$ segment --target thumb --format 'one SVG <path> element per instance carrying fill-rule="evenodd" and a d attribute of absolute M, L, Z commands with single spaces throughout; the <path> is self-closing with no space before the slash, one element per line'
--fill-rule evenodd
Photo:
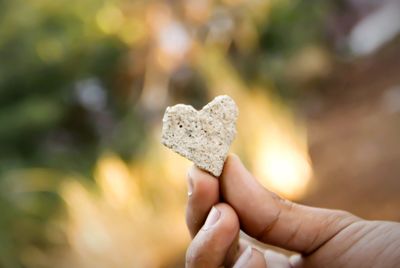
<path fill-rule="evenodd" d="M 238 157 L 234 155 L 230 155 L 226 160 L 223 172 L 220 178 L 220 182 L 221 192 L 225 201 L 231 205 L 238 215 L 242 229 L 249 235 L 262 242 L 303 253 L 304 254 L 312 253 L 332 238 L 342 230 L 359 219 L 351 214 L 343 211 L 317 208 L 300 205 L 283 199 L 277 195 L 264 188 L 247 170 L 243 165 Z"/>

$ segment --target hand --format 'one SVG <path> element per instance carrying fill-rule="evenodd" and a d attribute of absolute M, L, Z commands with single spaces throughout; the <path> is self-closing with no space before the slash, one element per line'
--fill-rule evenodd
<path fill-rule="evenodd" d="M 400 224 L 395 222 L 369 221 L 363 220 L 349 213 L 342 211 L 317 208 L 300 205 L 283 199 L 262 187 L 257 181 L 245 168 L 237 156 L 230 155 L 225 164 L 223 173 L 218 179 L 195 167 L 191 168 L 188 174 L 189 186 L 189 194 L 186 218 L 188 228 L 193 239 L 187 251 L 186 258 L 186 267 L 203 267 L 214 268 L 222 266 L 229 267 L 372 267 L 400 267 Z M 299 253 L 289 258 L 269 250 L 260 250 L 240 239 L 239 230 L 263 243 L 276 246 Z"/>

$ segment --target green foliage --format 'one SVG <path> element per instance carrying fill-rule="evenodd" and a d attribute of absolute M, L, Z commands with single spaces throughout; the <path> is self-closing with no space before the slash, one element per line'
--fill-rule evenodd
<path fill-rule="evenodd" d="M 100 132 L 94 121 L 102 114 L 88 110 L 77 99 L 76 82 L 90 78 L 97 77 L 106 94 L 110 94 L 107 86 L 112 83 L 113 73 L 120 57 L 127 49 L 118 40 L 100 33 L 91 14 L 101 4 L 97 1 L 16 1 L 0 1 L 0 70 L 0 240 L 0 267 L 23 267 L 22 256 L 29 245 L 46 249 L 47 238 L 44 232 L 50 216 L 60 209 L 61 202 L 54 188 L 42 190 L 29 189 L 21 192 L 13 190 L 16 185 L 29 185 L 32 175 L 12 175 L 14 170 L 22 170 L 33 167 L 46 167 L 71 172 L 75 171 L 89 175 L 104 135 L 109 133 Z M 111 103 L 105 103 L 112 120 L 117 120 Z M 59 182 L 64 178 L 60 173 L 50 175 L 53 181 Z"/>
<path fill-rule="evenodd" d="M 270 13 L 268 24 L 264 27 L 260 29 L 261 35 L 261 48 L 259 64 L 260 68 L 256 71 L 260 74 L 262 80 L 266 78 L 268 83 L 272 81 L 277 85 L 274 89 L 283 99 L 292 98 L 298 94 L 297 88 L 293 85 L 289 84 L 285 76 L 289 61 L 294 57 L 305 47 L 312 45 L 321 46 L 325 47 L 326 24 L 328 16 L 334 5 L 331 1 L 320 1 L 316 0 L 306 1 L 301 1 L 297 0 L 275 5 Z M 265 73 L 269 74 L 265 78 Z"/>
<path fill-rule="evenodd" d="M 98 30 L 90 14 L 92 9 L 98 8 L 96 1 L 88 1 L 81 7 L 80 1 L 29 1 L 8 1 L 2 3 L 0 22 L 2 26 L 0 30 L 0 138 L 0 159 L 8 162 L 12 156 L 19 164 L 30 166 L 33 160 L 37 164 L 46 165 L 48 159 L 53 157 L 52 149 L 46 150 L 44 144 L 51 142 L 52 137 L 56 139 L 62 135 L 68 137 L 63 147 L 75 157 L 75 151 L 88 144 L 95 146 L 101 137 L 96 134 L 96 130 L 88 111 L 76 101 L 75 83 L 81 79 L 93 77 L 98 77 L 101 83 L 106 85 L 111 83 L 112 75 L 119 58 L 126 48 L 116 39 L 102 35 Z M 4 170 L 8 165 L 1 165 Z M 81 116 L 73 116 L 79 112 Z M 63 143 L 59 139 L 57 143 Z"/>

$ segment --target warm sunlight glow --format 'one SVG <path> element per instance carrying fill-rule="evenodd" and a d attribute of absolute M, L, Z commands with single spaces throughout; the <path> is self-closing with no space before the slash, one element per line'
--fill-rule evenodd
<path fill-rule="evenodd" d="M 290 199 L 298 199 L 304 195 L 311 177 L 312 173 L 311 167 L 306 155 L 298 151 L 286 144 L 277 144 L 264 145 L 260 150 L 255 162 L 255 171 L 259 178 L 266 187 Z"/>
<path fill-rule="evenodd" d="M 182 210 L 182 202 L 185 197 L 184 192 L 170 184 L 171 178 L 163 172 L 164 161 L 147 157 L 143 157 L 140 163 L 136 163 L 130 166 L 113 154 L 107 154 L 99 159 L 95 173 L 96 185 L 79 183 L 77 178 L 73 178 L 64 184 L 60 192 L 67 206 L 68 220 L 65 226 L 65 231 L 69 244 L 74 251 L 70 257 L 74 260 L 72 267 L 99 267 L 98 262 L 104 265 L 100 267 L 159 267 L 176 257 L 176 252 L 184 252 L 189 239 Z M 143 193 L 138 186 L 132 187 L 131 182 L 136 180 L 136 175 L 140 175 L 142 181 L 146 181 L 154 194 L 152 197 L 148 196 L 151 201 L 140 198 L 135 199 L 135 206 L 130 206 L 132 199 L 127 198 Z M 178 178 L 182 185 L 186 183 L 183 178 Z M 100 192 L 95 190 L 100 188 Z"/>
<path fill-rule="evenodd" d="M 102 157 L 99 161 L 96 169 L 95 178 L 98 183 L 103 191 L 105 196 L 111 205 L 122 206 L 127 203 L 130 198 L 130 196 L 137 192 L 128 167 L 121 159 L 114 155 L 110 154 Z"/>

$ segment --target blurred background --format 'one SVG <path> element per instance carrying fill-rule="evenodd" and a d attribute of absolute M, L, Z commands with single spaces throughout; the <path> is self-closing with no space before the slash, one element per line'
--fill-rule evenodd
<path fill-rule="evenodd" d="M 161 118 L 166 107 L 181 102 L 190 104 L 199 109 L 218 94 L 228 94 L 235 99 L 239 107 L 238 134 L 232 148 L 265 186 L 285 197 L 309 205 L 344 209 L 370 219 L 399 220 L 400 188 L 400 2 L 396 0 L 352 0 L 328 1 L 306 0 L 187 0 L 165 1 L 113 0 L 35 0 L 0 0 L 0 267 L 182 267 L 189 236 L 185 228 L 184 213 L 186 198 L 186 171 L 191 163 L 160 145 Z"/>

